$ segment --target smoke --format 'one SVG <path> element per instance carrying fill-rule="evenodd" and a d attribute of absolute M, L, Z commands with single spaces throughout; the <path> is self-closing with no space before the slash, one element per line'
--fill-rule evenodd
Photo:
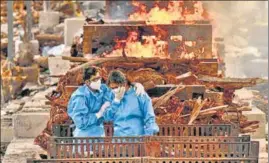
<path fill-rule="evenodd" d="M 79 0 L 77 1 L 80 5 L 80 7 L 83 11 L 83 14 L 85 17 L 102 19 L 103 17 L 103 13 L 102 13 L 105 8 L 105 1 L 83 1 Z"/>
<path fill-rule="evenodd" d="M 212 17 L 213 21 L 213 30 L 214 28 L 213 37 L 223 37 L 225 45 L 225 51 L 226 51 L 224 60 L 226 65 L 226 76 L 233 77 L 264 77 L 268 78 L 268 19 L 268 3 L 264 1 L 219 1 L 217 2 L 213 1 L 207 2 L 203 1 L 205 7 L 209 12 Z"/>

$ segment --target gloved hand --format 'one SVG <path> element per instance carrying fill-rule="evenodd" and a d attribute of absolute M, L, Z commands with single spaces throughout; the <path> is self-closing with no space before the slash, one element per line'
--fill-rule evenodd
<path fill-rule="evenodd" d="M 146 93 L 144 87 L 141 83 L 135 83 L 133 84 L 134 86 L 135 91 L 136 89 L 136 95 L 138 96 L 147 94 Z"/>
<path fill-rule="evenodd" d="M 125 93 L 125 87 L 120 87 L 118 91 L 116 92 L 115 93 L 115 97 L 114 101 L 119 102 L 120 102 L 123 97 Z"/>
<path fill-rule="evenodd" d="M 108 107 L 110 106 L 110 101 L 109 103 L 108 101 L 104 103 L 101 107 L 101 108 L 97 114 L 96 112 L 96 115 L 97 119 L 98 119 L 103 116 L 103 114 Z"/>

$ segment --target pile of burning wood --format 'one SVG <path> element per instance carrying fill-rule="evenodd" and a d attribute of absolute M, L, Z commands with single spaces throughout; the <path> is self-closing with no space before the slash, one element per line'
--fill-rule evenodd
<path fill-rule="evenodd" d="M 67 114 L 67 107 L 70 96 L 78 87 L 83 84 L 82 75 L 83 69 L 90 66 L 96 66 L 100 67 L 102 71 L 101 75 L 105 81 L 109 72 L 115 69 L 119 69 L 126 74 L 127 78 L 130 82 L 138 82 L 144 85 L 145 89 L 151 96 L 157 118 L 158 124 L 218 124 L 225 123 L 240 124 L 240 133 L 254 132 L 259 126 L 259 121 L 250 121 L 243 115 L 243 111 L 247 111 L 251 110 L 248 104 L 239 104 L 233 103 L 234 91 L 240 88 L 253 86 L 264 81 L 258 78 L 245 79 L 229 78 L 223 78 L 223 73 L 219 73 L 218 66 L 218 55 L 212 54 L 212 26 L 209 24 L 196 25 L 194 20 L 208 20 L 207 12 L 202 7 L 201 3 L 195 2 L 188 3 L 175 1 L 169 1 L 168 7 L 162 8 L 156 4 L 154 8 L 149 9 L 144 5 L 139 2 L 132 1 L 133 5 L 137 8 L 137 12 L 130 15 L 129 20 L 136 20 L 125 24 L 112 24 L 106 23 L 97 25 L 93 24 L 84 26 L 84 33 L 83 48 L 84 54 L 91 53 L 93 48 L 92 42 L 94 34 L 96 34 L 95 38 L 102 40 L 111 39 L 110 33 L 123 33 L 125 28 L 136 28 L 139 24 L 135 21 L 139 20 L 147 21 L 138 28 L 153 28 L 153 32 L 148 33 L 157 35 L 154 38 L 150 36 L 145 39 L 152 41 L 141 43 L 144 31 L 143 29 L 137 36 L 137 32 L 130 32 L 126 39 L 116 39 L 116 45 L 111 53 L 100 55 L 105 57 L 101 57 L 89 59 L 76 57 L 62 57 L 73 62 L 85 62 L 84 64 L 74 67 L 61 77 L 58 83 L 57 89 L 47 96 L 51 104 L 50 117 L 46 127 L 40 135 L 35 139 L 35 143 L 46 149 L 49 138 L 52 134 L 52 124 L 67 124 L 72 123 Z M 181 44 L 175 58 L 168 54 L 166 46 L 161 46 L 164 50 L 159 51 L 157 42 L 165 40 L 173 41 Z M 152 91 L 162 87 L 167 87 L 172 88 L 159 95 Z M 156 30 L 161 24 L 165 24 L 171 35 L 167 38 L 168 30 Z M 195 92 L 196 86 L 203 87 L 203 91 Z M 174 19 L 182 22 L 178 24 L 173 24 Z M 171 39 L 176 33 L 178 37 Z M 203 47 L 199 47 L 202 41 Z M 198 36 L 203 36 L 203 40 Z M 173 16 L 177 14 L 178 18 Z M 175 29 L 183 29 L 178 31 Z M 181 46 L 183 44 L 189 46 Z M 99 31 L 95 30 L 103 29 Z"/>
<path fill-rule="evenodd" d="M 202 73 L 198 71 L 195 65 L 199 65 L 199 60 L 188 61 L 184 60 L 177 60 L 146 58 L 142 59 L 136 58 L 127 58 L 127 60 L 121 57 L 117 58 L 100 58 L 91 60 L 79 66 L 73 68 L 65 75 L 60 78 L 56 91 L 47 96 L 51 103 L 50 119 L 47 124 L 47 126 L 44 130 L 35 140 L 36 143 L 46 149 L 46 144 L 52 132 L 52 124 L 62 124 L 71 123 L 71 121 L 66 113 L 67 111 L 68 100 L 73 92 L 78 86 L 83 84 L 82 76 L 83 68 L 90 66 L 99 66 L 102 70 L 102 76 L 106 81 L 108 72 L 113 69 L 119 69 L 125 72 L 129 81 L 134 82 L 139 82 L 144 85 L 146 90 L 150 90 L 156 88 L 157 85 L 170 84 L 175 84 L 176 86 L 161 96 L 157 97 L 152 96 L 152 100 L 157 118 L 157 122 L 160 124 L 221 124 L 226 123 L 239 124 L 241 133 L 255 132 L 255 129 L 259 127 L 259 121 L 248 121 L 246 117 L 243 115 L 243 111 L 248 111 L 252 109 L 249 106 L 244 104 L 238 104 L 232 103 L 233 93 L 236 89 L 239 89 L 245 86 L 252 86 L 262 81 L 256 78 L 243 80 L 235 79 L 225 79 L 217 77 L 206 76 Z M 202 85 L 206 87 L 205 94 L 197 97 L 183 100 L 177 94 L 185 91 L 189 94 L 187 87 L 195 87 L 195 85 Z M 70 58 L 66 57 L 64 59 L 85 61 L 88 59 L 82 58 Z M 174 65 L 176 61 L 177 68 L 173 69 L 172 63 Z M 166 63 L 166 69 L 157 67 L 160 66 L 164 66 Z M 208 83 L 209 79 L 216 79 L 213 81 Z M 178 76 L 174 75 L 176 74 L 181 74 Z"/>

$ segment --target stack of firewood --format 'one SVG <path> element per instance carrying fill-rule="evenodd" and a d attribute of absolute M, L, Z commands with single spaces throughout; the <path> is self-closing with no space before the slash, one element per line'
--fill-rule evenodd
<path fill-rule="evenodd" d="M 157 122 L 160 124 L 211 124 L 232 123 L 236 123 L 240 125 L 240 131 L 243 133 L 250 132 L 254 132 L 258 125 L 259 121 L 248 121 L 246 117 L 243 115 L 243 111 L 248 111 L 252 109 L 247 106 L 239 104 L 234 104 L 224 98 L 233 99 L 233 93 L 223 93 L 216 88 L 221 86 L 224 91 L 226 86 L 233 91 L 247 85 L 251 86 L 256 84 L 254 79 L 244 83 L 240 82 L 231 84 L 222 82 L 221 78 L 218 78 L 219 82 L 215 82 L 205 83 L 205 78 L 203 81 L 199 79 L 199 74 L 194 74 L 191 72 L 197 72 L 195 69 L 199 61 L 174 60 L 164 59 L 145 58 L 141 59 L 135 58 L 104 58 L 92 59 L 89 61 L 85 58 L 81 58 L 63 57 L 66 59 L 77 62 L 87 62 L 79 66 L 73 68 L 65 75 L 60 78 L 56 91 L 47 96 L 51 104 L 50 119 L 47 124 L 47 126 L 39 136 L 35 139 L 35 143 L 46 149 L 46 145 L 50 137 L 53 124 L 61 124 L 70 123 L 70 120 L 67 114 L 67 109 L 68 101 L 71 95 L 77 87 L 83 84 L 82 74 L 84 67 L 94 66 L 98 65 L 101 69 L 101 75 L 106 81 L 109 70 L 120 69 L 125 73 L 129 81 L 134 82 L 139 82 L 145 85 L 145 89 L 149 89 L 158 84 L 171 84 L 171 76 L 178 87 L 157 98 L 152 98 L 153 104 L 157 118 Z M 205 85 L 207 90 L 208 97 L 203 99 L 200 97 L 193 99 L 182 101 L 175 95 L 184 89 L 184 85 L 197 85 L 195 84 Z M 209 89 L 213 90 L 215 89 L 211 96 Z M 175 69 L 172 64 L 178 64 Z M 170 73 L 172 75 L 167 77 L 166 73 Z"/>
<path fill-rule="evenodd" d="M 259 121 L 248 121 L 246 117 L 243 115 L 243 111 L 250 111 L 251 109 L 250 107 L 245 105 L 237 104 L 232 103 L 228 105 L 221 104 L 211 98 L 207 98 L 202 100 L 201 98 L 196 99 L 192 99 L 181 102 L 179 98 L 175 94 L 184 89 L 179 89 L 171 90 L 161 97 L 152 99 L 157 117 L 158 124 L 222 124 L 224 123 L 239 124 L 240 132 L 243 133 L 255 132 L 259 125 Z"/>

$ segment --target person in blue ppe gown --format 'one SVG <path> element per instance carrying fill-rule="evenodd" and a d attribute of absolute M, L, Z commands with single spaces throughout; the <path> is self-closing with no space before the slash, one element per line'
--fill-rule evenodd
<path fill-rule="evenodd" d="M 104 108 L 112 98 L 113 96 L 112 92 L 108 89 L 106 85 L 101 84 L 101 77 L 99 73 L 97 68 L 93 67 L 84 69 L 83 79 L 86 83 L 84 85 L 79 87 L 71 96 L 69 101 L 67 113 L 72 119 L 76 127 L 73 133 L 73 137 L 88 137 L 86 136 L 97 137 L 104 136 L 104 128 L 102 122 L 98 119 L 99 117 L 98 112 Z M 107 101 L 107 103 L 104 102 Z"/>
<path fill-rule="evenodd" d="M 136 95 L 134 87 L 128 84 L 125 76 L 121 71 L 115 70 L 110 73 L 108 79 L 107 84 L 112 90 L 114 94 L 114 98 L 110 105 L 103 113 L 103 117 L 105 121 L 112 121 L 114 129 L 114 136 L 149 136 L 153 135 L 159 131 L 159 127 L 156 123 L 154 111 L 152 104 L 151 98 L 146 94 L 139 96 Z"/>
<path fill-rule="evenodd" d="M 105 84 L 101 84 L 101 78 L 98 67 L 91 67 L 84 70 L 83 78 L 85 82 L 85 84 L 77 89 L 72 95 L 69 101 L 67 113 L 72 119 L 76 127 L 73 133 L 73 137 L 100 137 L 105 136 L 103 122 L 100 118 L 105 110 L 107 108 L 114 98 L 114 94 L 113 94 L 111 89 Z M 139 83 L 133 83 L 134 87 L 136 88 L 136 92 L 138 96 L 143 96 L 145 92 L 143 86 Z"/>
<path fill-rule="evenodd" d="M 73 133 L 73 137 L 101 137 L 105 136 L 103 123 L 103 119 L 100 118 L 105 110 L 110 104 L 114 98 L 114 95 L 111 89 L 105 84 L 101 84 L 101 78 L 99 69 L 96 67 L 85 68 L 84 72 L 83 77 L 85 84 L 81 86 L 72 94 L 68 104 L 68 108 L 67 112 L 73 121 L 76 128 Z M 143 96 L 145 93 L 144 87 L 139 83 L 132 83 L 135 89 L 138 96 Z M 89 148 L 90 151 L 86 151 L 86 146 L 83 153 L 92 152 L 92 147 Z M 73 148 L 73 154 L 76 154 L 75 145 Z M 81 148 L 77 149 L 79 154 L 81 154 Z M 81 143 L 79 139 L 77 143 Z M 88 143 L 92 143 L 90 139 Z M 86 143 L 85 140 L 82 142 Z"/>

